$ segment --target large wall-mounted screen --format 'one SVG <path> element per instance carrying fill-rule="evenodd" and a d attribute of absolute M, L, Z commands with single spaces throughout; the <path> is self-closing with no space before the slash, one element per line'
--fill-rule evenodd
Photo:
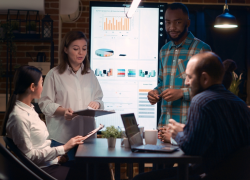
<path fill-rule="evenodd" d="M 148 91 L 156 87 L 158 79 L 158 65 L 159 47 L 165 36 L 164 29 L 164 5 L 156 4 L 145 4 L 138 7 L 132 18 L 127 18 L 125 14 L 129 8 L 123 3 L 94 2 L 90 2 L 90 59 L 91 67 L 100 83 L 104 96 L 103 98 L 105 110 L 116 110 L 115 114 L 103 116 L 96 118 L 97 124 L 101 123 L 106 125 L 106 127 L 111 125 L 123 127 L 122 121 L 120 115 L 126 113 L 134 113 L 138 123 L 146 129 L 157 128 L 157 105 L 151 105 L 147 98 Z"/>

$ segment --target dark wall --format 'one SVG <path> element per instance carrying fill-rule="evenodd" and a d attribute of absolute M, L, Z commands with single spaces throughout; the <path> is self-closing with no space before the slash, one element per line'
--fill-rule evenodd
<path fill-rule="evenodd" d="M 247 67 L 248 51 L 249 41 L 247 41 L 248 33 L 248 21 L 247 17 L 250 12 L 246 7 L 234 6 L 229 7 L 229 12 L 237 18 L 238 24 L 238 28 L 226 29 L 219 29 L 213 27 L 216 17 L 217 16 L 223 13 L 223 6 L 208 6 L 188 5 L 190 12 L 191 25 L 189 29 L 196 37 L 202 40 L 211 46 L 213 52 L 219 55 L 223 61 L 227 59 L 231 59 L 235 61 L 237 65 L 235 72 L 239 75 L 243 73 L 242 77 L 242 81 L 239 87 L 239 97 L 245 101 L 246 101 L 247 97 L 247 81 L 248 65 Z"/>

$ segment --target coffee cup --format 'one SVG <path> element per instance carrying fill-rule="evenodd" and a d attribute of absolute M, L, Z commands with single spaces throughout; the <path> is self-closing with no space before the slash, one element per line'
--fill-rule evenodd
<path fill-rule="evenodd" d="M 129 143 L 128 138 L 124 138 L 124 147 L 126 148 L 130 148 L 130 147 Z"/>
<path fill-rule="evenodd" d="M 120 144 L 126 148 L 130 148 L 130 147 L 129 143 L 128 138 L 123 138 L 122 143 L 123 144 Z"/>
<path fill-rule="evenodd" d="M 144 127 L 138 127 L 140 131 L 140 134 L 143 140 L 144 136 L 143 134 L 144 132 Z"/>
<path fill-rule="evenodd" d="M 157 143 L 158 130 L 145 130 L 144 134 L 145 138 L 146 145 L 147 144 L 151 144 L 156 145 Z"/>

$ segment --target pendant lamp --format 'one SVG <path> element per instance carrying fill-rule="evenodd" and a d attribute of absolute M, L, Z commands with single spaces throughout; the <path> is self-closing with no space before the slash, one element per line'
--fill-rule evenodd
<path fill-rule="evenodd" d="M 225 2 L 223 13 L 223 14 L 220 15 L 216 17 L 215 23 L 214 26 L 216 28 L 234 28 L 238 27 L 237 22 L 235 17 L 229 13 L 228 5 L 227 4 L 227 0 Z"/>

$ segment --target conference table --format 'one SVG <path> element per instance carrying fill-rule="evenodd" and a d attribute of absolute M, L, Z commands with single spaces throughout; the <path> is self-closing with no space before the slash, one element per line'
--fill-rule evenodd
<path fill-rule="evenodd" d="M 98 138 L 89 142 L 85 142 L 84 144 L 78 146 L 78 148 L 75 157 L 76 162 L 78 167 L 82 164 L 90 163 L 96 165 L 99 163 L 115 163 L 115 180 L 120 180 L 120 163 L 126 163 L 130 164 L 135 163 L 139 163 L 139 173 L 144 172 L 144 163 L 149 163 L 162 164 L 167 163 L 171 164 L 178 163 L 178 171 L 177 169 L 178 174 L 177 176 L 178 180 L 188 180 L 188 163 L 201 163 L 202 158 L 198 156 L 189 156 L 184 154 L 182 150 L 177 151 L 172 153 L 146 152 L 132 152 L 130 148 L 126 148 L 121 146 L 121 139 L 116 139 L 116 145 L 113 149 L 108 147 L 107 139 Z M 167 143 L 163 143 L 159 140 L 157 143 L 162 145 L 171 146 L 171 145 Z M 130 180 L 133 177 L 129 177 Z M 88 173 L 87 178 L 88 180 Z"/>

